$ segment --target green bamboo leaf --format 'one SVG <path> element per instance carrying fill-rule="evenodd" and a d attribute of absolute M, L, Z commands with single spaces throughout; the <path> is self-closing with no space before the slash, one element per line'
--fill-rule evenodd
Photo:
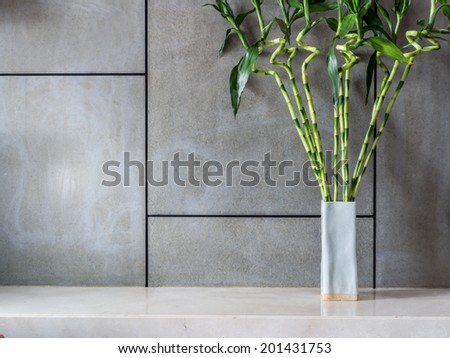
<path fill-rule="evenodd" d="M 350 13 L 356 14 L 359 12 L 360 0 L 345 0 L 345 4 L 347 5 L 347 9 L 348 9 Z"/>
<path fill-rule="evenodd" d="M 371 56 L 368 63 L 366 74 L 366 95 L 365 102 L 367 105 L 373 79 L 375 74 L 376 62 L 376 52 L 374 52 Z"/>
<path fill-rule="evenodd" d="M 319 12 L 323 12 L 335 10 L 337 7 L 337 2 L 325 2 L 324 0 L 320 0 L 314 1 L 315 0 L 310 0 L 309 7 L 309 13 Z M 305 16 L 303 4 L 296 0 L 287 0 L 290 5 L 297 10 L 292 14 L 290 22 L 291 25 L 296 20 Z"/>
<path fill-rule="evenodd" d="M 380 17 L 371 9 L 369 9 L 364 16 L 363 19 L 368 25 L 375 25 L 381 27 L 383 27 L 383 23 Z"/>
<path fill-rule="evenodd" d="M 372 4 L 372 0 L 367 0 L 362 4 L 361 5 L 360 10 L 359 12 L 360 16 L 364 17 L 371 8 Z"/>
<path fill-rule="evenodd" d="M 320 2 L 318 3 L 314 3 L 310 4 L 310 11 L 311 13 L 316 12 L 322 12 L 331 11 L 337 9 L 338 6 L 336 2 Z"/>
<path fill-rule="evenodd" d="M 345 16 L 342 21 L 340 30 L 338 34 L 339 37 L 342 38 L 349 33 L 352 29 L 357 19 L 357 14 L 354 14 L 352 13 Z"/>
<path fill-rule="evenodd" d="M 303 10 L 303 6 L 302 2 L 301 2 L 298 0 L 287 0 L 287 1 L 290 6 L 294 8 Z"/>
<path fill-rule="evenodd" d="M 252 46 L 247 49 L 246 53 L 239 62 L 233 69 L 230 76 L 230 92 L 233 111 L 235 117 L 236 117 L 241 101 L 241 97 L 257 59 L 259 52 L 257 44 Z"/>
<path fill-rule="evenodd" d="M 226 0 L 216 0 L 216 4 L 214 4 L 208 3 L 203 5 L 203 7 L 207 6 L 211 6 L 217 11 L 228 21 L 229 21 L 229 17 L 230 18 L 234 19 L 234 14 L 231 8 Z"/>
<path fill-rule="evenodd" d="M 225 37 L 221 45 L 221 46 L 218 51 L 217 56 L 219 59 L 222 56 L 227 43 L 230 36 L 231 35 L 233 34 L 233 29 L 228 29 L 226 32 Z"/>
<path fill-rule="evenodd" d="M 334 106 L 336 107 L 338 106 L 339 98 L 340 81 L 339 78 L 339 68 L 335 52 L 335 46 L 336 40 L 333 40 L 328 53 L 327 60 L 327 68 L 328 74 L 331 80 L 332 85 L 333 101 Z"/>
<path fill-rule="evenodd" d="M 372 4 L 372 0 L 344 0 L 345 4 L 349 12 L 353 14 L 357 14 L 362 17 L 363 16 L 364 16 Z"/>
<path fill-rule="evenodd" d="M 334 18 L 326 18 L 326 21 L 328 25 L 333 32 L 337 32 L 338 26 L 338 20 Z"/>
<path fill-rule="evenodd" d="M 430 30 L 430 32 L 434 33 L 445 34 L 450 34 L 450 29 L 432 29 L 434 30 Z"/>
<path fill-rule="evenodd" d="M 221 10 L 217 5 L 208 3 L 201 6 L 203 7 L 210 6 L 214 8 L 217 11 L 223 15 L 222 11 Z"/>
<path fill-rule="evenodd" d="M 386 8 L 384 8 L 378 1 L 377 3 L 377 7 L 380 14 L 381 14 L 389 28 L 389 29 L 392 34 L 393 29 L 392 24 L 389 13 Z"/>
<path fill-rule="evenodd" d="M 448 4 L 444 4 L 442 7 L 443 12 L 445 16 L 447 16 L 448 19 L 450 19 L 450 5 Z"/>
<path fill-rule="evenodd" d="M 287 41 L 290 42 L 291 31 L 289 26 L 281 19 L 277 18 L 275 18 L 275 20 L 283 34 L 284 34 Z"/>
<path fill-rule="evenodd" d="M 279 18 L 275 18 L 275 20 L 283 33 L 286 35 L 286 34 L 289 30 L 289 28 L 287 24 L 281 19 Z"/>
<path fill-rule="evenodd" d="M 220 13 L 221 11 L 221 14 L 225 16 L 226 15 L 225 13 L 225 9 L 226 7 L 224 1 L 220 0 L 216 0 L 216 5 L 208 4 L 205 5 L 211 5 L 217 8 Z"/>
<path fill-rule="evenodd" d="M 262 38 L 264 41 L 267 37 L 269 33 L 271 28 L 275 22 L 275 19 L 272 19 L 264 28 L 262 32 Z M 289 43 L 289 39 L 287 39 L 288 41 Z"/>
<path fill-rule="evenodd" d="M 406 14 L 408 11 L 411 5 L 411 0 L 395 0 L 394 11 L 396 15 L 403 19 Z"/>
<path fill-rule="evenodd" d="M 423 30 L 426 26 L 426 21 L 425 19 L 421 19 L 417 21 L 417 25 L 421 26 Z"/>
<path fill-rule="evenodd" d="M 381 36 L 382 33 L 389 41 L 392 41 L 390 34 L 389 34 L 381 27 L 377 25 L 367 25 L 369 26 L 365 26 L 361 29 L 364 34 L 369 31 L 373 31 L 377 36 Z"/>
<path fill-rule="evenodd" d="M 395 2 L 393 10 L 396 15 L 400 15 L 403 0 L 395 0 Z"/>
<path fill-rule="evenodd" d="M 363 43 L 370 46 L 375 50 L 395 60 L 406 63 L 409 61 L 403 54 L 399 48 L 392 42 L 386 39 L 379 37 L 370 37 L 372 38 L 364 39 Z"/>
<path fill-rule="evenodd" d="M 304 17 L 305 14 L 304 13 L 303 9 L 295 9 L 289 21 L 290 25 L 291 25 L 297 20 Z"/>
<path fill-rule="evenodd" d="M 242 24 L 246 17 L 256 11 L 257 10 L 253 9 L 245 13 L 239 14 L 240 15 L 236 16 L 236 21 L 235 19 L 236 24 L 238 27 Z"/>

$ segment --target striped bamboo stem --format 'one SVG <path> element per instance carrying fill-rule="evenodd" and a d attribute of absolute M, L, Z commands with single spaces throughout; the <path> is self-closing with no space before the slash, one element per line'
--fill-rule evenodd
<path fill-rule="evenodd" d="M 338 201 L 339 195 L 339 178 L 338 163 L 339 153 L 338 155 L 339 147 L 339 111 L 337 106 L 335 106 L 334 111 L 334 137 L 333 160 L 333 174 L 334 188 L 334 192 L 333 201 Z"/>
<path fill-rule="evenodd" d="M 405 54 L 406 58 L 411 58 L 416 56 L 422 52 L 427 52 L 439 50 L 441 48 L 440 44 L 437 40 L 433 38 L 428 30 L 421 31 L 406 31 L 406 37 L 408 41 L 416 50 L 412 52 Z M 421 37 L 425 38 L 432 46 L 426 46 L 422 47 L 416 40 Z"/>
<path fill-rule="evenodd" d="M 265 32 L 264 31 L 265 26 L 264 21 L 261 10 L 261 6 L 260 5 L 259 0 L 252 0 L 252 3 L 255 9 L 257 16 L 260 29 L 261 33 Z"/>
<path fill-rule="evenodd" d="M 337 109 L 339 121 L 340 139 L 341 161 L 340 166 L 342 173 L 343 178 L 345 183 L 344 170 L 343 166 L 345 166 L 344 154 L 345 142 L 345 129 L 344 116 L 345 118 L 344 111 L 344 102 L 345 102 L 343 73 L 340 71 L 339 78 L 340 84 L 339 88 L 339 92 L 338 109 Z M 342 199 L 345 200 L 344 198 L 345 194 L 345 190 L 344 189 Z"/>
<path fill-rule="evenodd" d="M 287 23 L 289 22 L 289 15 L 284 3 L 284 0 L 277 0 L 277 2 L 279 6 L 280 10 L 283 15 L 283 18 L 286 24 Z"/>
<path fill-rule="evenodd" d="M 345 38 L 349 40 L 345 44 L 336 46 L 336 48 L 341 54 L 345 61 L 340 71 L 340 78 L 339 109 L 338 113 L 340 118 L 341 144 L 341 161 L 343 181 L 343 200 L 349 202 L 350 198 L 349 157 L 348 145 L 349 141 L 349 112 L 351 68 L 359 62 L 359 57 L 354 54 L 349 48 L 358 42 L 358 34 L 348 34 Z"/>
<path fill-rule="evenodd" d="M 327 183 L 323 182 L 321 173 L 320 166 L 313 152 L 311 147 L 309 145 L 299 121 L 293 105 L 289 94 L 286 89 L 280 76 L 276 71 L 270 70 L 261 70 L 254 68 L 253 71 L 255 74 L 264 75 L 269 75 L 274 77 L 281 92 L 288 108 L 293 122 L 310 161 L 314 172 L 319 181 L 319 186 L 321 191 L 322 199 L 326 202 L 328 196 L 326 188 L 328 188 Z"/>
<path fill-rule="evenodd" d="M 315 157 L 315 160 L 318 161 L 317 155 L 316 144 L 314 140 L 309 122 L 298 88 L 294 74 L 292 68 L 292 62 L 295 57 L 298 53 L 298 48 L 285 49 L 286 41 L 283 37 L 269 41 L 265 41 L 263 45 L 269 46 L 278 45 L 277 49 L 273 53 L 270 58 L 270 63 L 274 65 L 278 66 L 284 69 L 288 75 L 290 81 L 294 96 L 297 107 L 303 126 L 307 140 Z M 278 56 L 283 53 L 289 55 L 288 62 L 284 63 L 277 60 Z"/>
<path fill-rule="evenodd" d="M 367 169 L 369 163 L 375 152 L 378 143 L 382 135 L 391 114 L 392 109 L 399 95 L 410 72 L 410 70 L 414 62 L 415 57 L 422 52 L 434 51 L 440 49 L 440 45 L 438 41 L 429 36 L 430 35 L 428 31 L 423 31 L 419 33 L 418 31 L 407 31 L 406 36 L 408 41 L 415 49 L 415 50 L 404 55 L 409 59 L 408 65 L 406 65 L 401 78 L 394 92 L 388 105 L 382 122 L 375 136 L 370 150 L 365 159 L 360 173 L 355 180 L 354 188 L 351 194 L 353 198 L 355 197 L 361 184 L 362 178 Z M 423 47 L 416 41 L 420 37 L 425 38 L 432 45 Z M 380 60 L 379 63 L 383 63 Z"/>
<path fill-rule="evenodd" d="M 343 147 L 342 152 L 344 189 L 344 201 L 349 201 L 349 186 L 350 182 L 349 177 L 349 154 L 348 150 L 349 136 L 349 105 L 350 81 L 350 69 L 345 70 L 344 77 L 345 84 L 344 91 L 344 103 L 343 107 L 344 111 L 343 116 L 344 127 L 342 137 L 343 135 Z"/>
<path fill-rule="evenodd" d="M 352 193 L 352 197 L 355 198 L 359 188 L 363 177 L 368 167 L 370 161 L 376 149 L 379 140 L 387 123 L 391 113 L 392 109 L 405 82 L 412 66 L 412 62 L 407 64 L 405 68 L 402 76 L 394 92 L 386 110 L 383 120 L 376 134 L 368 154 L 364 161 L 364 164 L 361 171 L 360 175 L 357 177 L 354 189 Z"/>
<path fill-rule="evenodd" d="M 381 58 L 381 53 L 377 52 L 376 55 L 376 60 L 379 67 L 383 70 L 384 74 L 384 76 L 380 86 L 380 92 L 384 87 L 385 89 L 386 84 L 390 77 L 390 72 L 386 65 L 384 63 Z M 358 158 L 357 164 L 356 164 L 352 179 L 352 182 L 356 181 L 364 161 L 364 157 L 361 155 L 362 151 L 361 151 L 360 155 Z M 373 112 L 377 108 L 377 104 L 380 99 L 380 96 L 377 96 L 374 103 Z M 364 149 L 365 151 L 364 143 L 363 146 L 362 150 Z M 368 138 L 367 134 L 365 139 L 367 139 Z M 369 131 L 370 129 L 372 127 L 369 127 Z M 370 136 L 369 134 L 369 138 L 370 140 Z"/>
<path fill-rule="evenodd" d="M 340 109 L 341 97 L 339 93 L 338 104 L 334 106 L 334 123 L 333 130 L 334 134 L 333 157 L 333 174 L 334 194 L 333 201 L 338 201 L 339 199 L 339 152 L 340 130 L 340 122 L 341 116 Z M 343 0 L 337 0 L 338 8 L 338 27 L 336 33 L 340 33 L 342 24 L 343 16 Z M 340 80 L 340 89 L 343 83 Z"/>
<path fill-rule="evenodd" d="M 372 113 L 370 124 L 365 136 L 364 140 L 355 168 L 351 185 L 350 191 L 350 195 L 353 200 L 355 198 L 355 194 L 354 190 L 359 177 L 361 173 L 364 162 L 378 118 L 380 112 L 386 96 L 388 91 L 392 84 L 399 67 L 400 61 L 395 61 L 392 69 L 388 78 L 385 83 L 383 87 L 380 87 L 380 91 L 375 101 Z"/>
<path fill-rule="evenodd" d="M 384 87 L 390 76 L 390 71 L 382 60 L 381 58 L 381 54 L 382 53 L 378 52 L 376 54 L 376 61 L 378 65 L 383 71 L 384 74 L 383 79 L 381 83 L 380 88 L 384 88 Z M 378 99 L 377 97 L 376 100 Z"/>
<path fill-rule="evenodd" d="M 323 155 L 317 154 L 317 147 L 311 132 L 308 119 L 302 102 L 291 66 L 293 58 L 296 56 L 297 50 L 293 51 L 289 58 L 289 65 L 276 61 L 276 59 L 285 49 L 286 40 L 279 38 L 279 46 L 272 55 L 270 62 L 284 68 L 288 73 L 290 79 L 298 109 L 307 133 L 306 137 L 299 122 L 289 95 L 280 77 L 277 72 L 268 70 L 265 71 L 254 68 L 253 71 L 255 74 L 270 75 L 274 77 L 289 109 L 290 114 L 312 166 L 320 187 L 323 200 L 328 201 L 330 198 L 326 174 L 326 168 L 324 164 Z M 265 28 L 260 6 L 258 1 L 252 1 L 254 7 L 256 11 L 261 33 L 263 33 Z M 245 48 L 248 48 L 248 43 L 237 25 L 232 21 L 235 29 Z M 263 48 L 259 48 L 261 53 Z M 272 44 L 276 44 L 275 40 Z"/>
<path fill-rule="evenodd" d="M 303 61 L 302 68 L 302 79 L 304 90 L 308 104 L 309 111 L 317 154 L 322 171 L 322 176 L 321 181 L 325 183 L 326 199 L 325 201 L 331 201 L 331 196 L 328 184 L 327 173 L 320 133 L 317 122 L 317 118 L 313 98 L 311 93 L 307 71 L 309 64 L 320 54 L 320 50 L 313 46 L 309 45 L 302 41 L 303 37 L 307 31 L 301 31 L 296 40 L 297 44 L 303 49 L 312 53 Z"/>

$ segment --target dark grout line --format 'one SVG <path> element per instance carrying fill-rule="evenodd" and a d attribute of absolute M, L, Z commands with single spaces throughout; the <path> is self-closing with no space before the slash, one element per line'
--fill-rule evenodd
<path fill-rule="evenodd" d="M 376 239 L 377 225 L 377 165 L 377 152 L 375 149 L 373 157 L 373 218 L 373 289 L 376 289 L 377 286 L 376 281 L 377 259 L 376 253 L 377 237 Z M 376 100 L 377 88 L 378 83 L 377 78 L 378 71 L 377 70 L 377 66 L 375 66 L 374 73 L 374 84 L 373 82 L 374 89 L 374 94 L 373 98 L 374 104 Z M 375 140 L 377 127 L 375 123 L 374 138 Z M 375 5 L 374 8 L 375 13 L 378 13 L 378 9 Z"/>
<path fill-rule="evenodd" d="M 128 76 L 132 77 L 147 76 L 147 73 L 0 73 L 0 77 L 81 77 L 85 76 L 104 77 L 124 76 L 124 77 Z"/>
<path fill-rule="evenodd" d="M 321 218 L 321 215 L 256 215 L 248 214 L 250 215 L 227 214 L 150 214 L 146 217 L 151 218 Z M 357 218 L 374 218 L 374 215 L 357 215 Z"/>
<path fill-rule="evenodd" d="M 377 163 L 376 159 L 377 157 L 376 155 L 377 153 L 375 149 L 373 160 L 374 171 L 373 194 L 373 214 L 374 212 L 373 221 L 373 288 L 376 289 L 377 285 L 376 283 L 377 257 L 376 251 L 377 247 L 377 235 L 376 237 L 377 229 L 377 207 L 376 203 L 377 199 L 377 177 L 376 173 L 377 169 Z"/>
<path fill-rule="evenodd" d="M 149 97 L 148 90 L 148 0 L 145 0 L 145 36 L 144 34 L 145 42 L 145 107 L 145 173 L 147 173 L 148 153 L 148 101 Z M 148 184 L 146 181 L 145 188 L 145 210 L 146 214 L 145 221 L 145 287 L 149 287 L 149 275 L 148 271 L 149 267 L 149 242 L 148 217 L 149 212 L 148 203 Z"/>

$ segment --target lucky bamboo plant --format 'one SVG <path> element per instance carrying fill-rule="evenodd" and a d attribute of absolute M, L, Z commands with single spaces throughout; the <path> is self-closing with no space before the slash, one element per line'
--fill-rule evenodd
<path fill-rule="evenodd" d="M 264 0 L 239 1 L 240 5 L 248 3 L 248 11 L 236 14 L 227 0 L 216 0 L 216 4 L 205 4 L 213 7 L 230 25 L 220 52 L 224 49 L 226 42 L 232 34 L 237 35 L 246 52 L 232 71 L 230 78 L 230 91 L 233 110 L 236 117 L 244 89 L 251 74 L 270 76 L 274 78 L 285 101 L 292 120 L 310 161 L 319 184 L 323 201 L 354 201 L 366 170 L 388 121 L 393 107 L 417 56 L 424 52 L 439 50 L 441 42 L 448 42 L 446 38 L 450 33 L 450 25 L 437 27 L 437 17 L 442 16 L 447 25 L 450 18 L 450 5 L 447 0 L 430 0 L 430 7 L 426 19 L 418 20 L 416 29 L 409 29 L 400 33 L 401 24 L 411 6 L 411 0 L 339 0 L 335 1 L 317 0 L 265 0 L 277 2 L 277 14 L 268 19 L 263 12 L 265 8 Z M 314 102 L 309 83 L 308 67 L 319 55 L 320 49 L 304 38 L 324 22 L 332 32 L 331 41 L 327 49 L 326 68 L 331 81 L 334 115 L 332 119 L 334 126 L 333 173 L 328 173 Z M 352 71 L 361 60 L 357 53 L 367 47 L 373 52 L 365 69 L 368 94 L 378 69 L 384 76 L 376 91 L 367 131 L 352 175 L 349 166 L 349 103 L 351 96 Z M 255 15 L 259 28 L 258 40 L 251 43 L 243 28 L 243 22 Z M 261 69 L 258 59 L 266 51 L 270 51 L 270 69 Z M 277 25 L 282 36 L 270 37 Z M 400 39 L 405 39 L 405 46 L 398 45 Z M 302 62 L 297 69 L 294 60 Z M 386 9 L 386 3 L 393 6 L 391 10 Z M 298 31 L 294 36 L 294 28 Z"/>

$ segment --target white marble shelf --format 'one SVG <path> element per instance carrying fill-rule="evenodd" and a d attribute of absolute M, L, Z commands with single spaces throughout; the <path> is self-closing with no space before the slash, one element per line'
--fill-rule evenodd
<path fill-rule="evenodd" d="M 0 333 L 8 337 L 205 337 L 302 337 L 450 337 L 450 289 L 394 289 L 362 290 L 360 302 L 320 302 L 319 289 L 299 288 L 100 288 L 54 287 L 6 287 L 0 287 Z"/>

